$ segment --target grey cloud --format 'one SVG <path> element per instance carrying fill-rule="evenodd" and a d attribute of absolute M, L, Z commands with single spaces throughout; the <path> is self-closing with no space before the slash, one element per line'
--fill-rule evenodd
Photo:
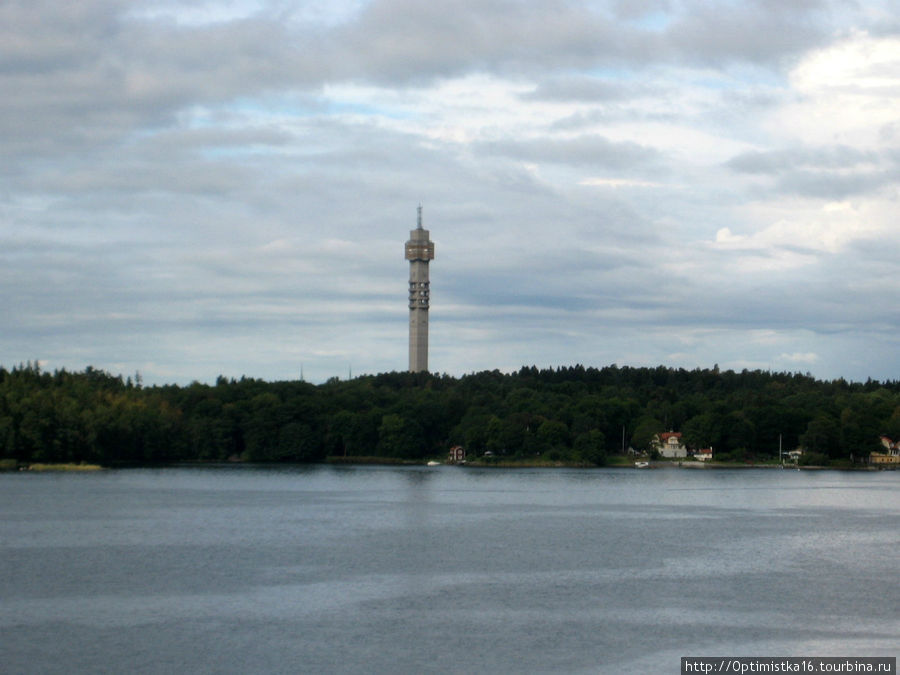
<path fill-rule="evenodd" d="M 76 3 L 61 3 L 45 0 L 9 0 L 0 5 L 0 75 L 46 73 L 73 69 L 97 59 L 102 54 L 103 46 L 117 33 L 117 16 L 125 4 L 116 0 L 88 0 Z"/>
<path fill-rule="evenodd" d="M 67 146 L 73 151 L 118 140 L 140 125 L 163 126 L 188 105 L 216 103 L 285 88 L 310 91 L 329 81 L 421 82 L 435 78 L 496 69 L 513 73 L 545 74 L 556 68 L 588 69 L 606 65 L 641 66 L 680 57 L 717 67 L 725 59 L 769 61 L 790 48 L 801 49 L 818 36 L 816 4 L 790 10 L 758 3 L 731 15 L 690 6 L 690 13 L 660 32 L 621 23 L 607 13 L 562 0 L 537 5 L 519 0 L 452 0 L 448 3 L 423 3 L 412 0 L 374 0 L 353 20 L 326 29 L 285 22 L 278 7 L 264 8 L 250 18 L 197 26 L 183 26 L 166 19 L 143 20 L 128 14 L 131 3 L 87 0 L 61 8 L 58 3 L 5 3 L 0 24 L 0 95 L 0 133 L 6 154 L 33 155 Z M 615 94 L 614 87 L 575 79 L 565 82 L 547 81 L 534 95 L 603 97 Z M 783 34 L 791 36 L 787 42 L 776 39 Z"/>
<path fill-rule="evenodd" d="M 603 54 L 620 52 L 631 38 L 632 31 L 621 31 L 610 21 L 578 4 L 556 0 L 538 5 L 518 0 L 452 0 L 440 3 L 423 3 L 412 0 L 376 0 L 367 7 L 357 22 L 344 27 L 335 35 L 336 41 L 348 47 L 340 57 L 343 67 L 374 79 L 412 80 L 499 68 L 513 71 L 537 69 L 541 70 L 560 65 L 588 65 Z"/>
<path fill-rule="evenodd" d="M 840 145 L 832 147 L 813 148 L 803 147 L 785 150 L 743 153 L 726 162 L 725 166 L 737 172 L 770 176 L 776 179 L 771 189 L 777 192 L 830 199 L 838 199 L 879 189 L 900 179 L 900 163 L 892 153 L 882 153 Z"/>
<path fill-rule="evenodd" d="M 522 99 L 527 101 L 534 100 L 557 101 L 568 102 L 572 101 L 602 103 L 611 103 L 658 94 L 660 92 L 650 90 L 646 87 L 628 81 L 603 78 L 596 78 L 582 75 L 576 76 L 570 76 L 544 78 L 540 80 L 536 88 L 532 91 L 522 95 Z"/>
<path fill-rule="evenodd" d="M 890 240 L 877 242 L 859 243 L 837 252 L 806 251 L 808 262 L 802 266 L 770 274 L 763 265 L 758 273 L 746 272 L 736 276 L 729 271 L 735 260 L 732 252 L 707 250 L 703 256 L 706 267 L 698 273 L 678 276 L 672 283 L 677 292 L 669 288 L 671 307 L 689 324 L 726 329 L 730 326 L 743 326 L 749 329 L 784 330 L 802 330 L 822 336 L 844 333 L 860 335 L 881 332 L 890 325 L 895 332 L 900 326 L 900 314 L 895 309 L 896 292 L 892 282 L 893 266 L 888 259 L 859 254 L 862 249 L 879 246 L 887 250 L 897 249 L 897 241 Z M 665 325 L 682 320 L 673 315 L 666 318 Z M 745 262 L 752 252 L 740 252 Z"/>
<path fill-rule="evenodd" d="M 127 19 L 128 3 L 87 0 L 61 8 L 58 3 L 16 3 L 4 6 L 5 21 L 0 21 L 0 45 L 5 45 L 0 76 L 0 135 L 6 153 L 32 157 L 51 151 L 57 154 L 66 148 L 73 152 L 119 142 L 137 128 L 162 127 L 173 123 L 176 114 L 189 105 L 214 103 L 265 92 L 269 88 L 323 82 L 322 64 L 305 53 L 317 37 L 311 34 L 301 45 L 277 22 L 262 17 L 186 29 L 168 21 Z"/>
<path fill-rule="evenodd" d="M 655 13 L 668 13 L 671 9 L 673 3 L 669 0 L 616 0 L 610 4 L 617 17 L 624 19 L 640 19 Z"/>
<path fill-rule="evenodd" d="M 674 339 L 681 331 L 698 330 L 803 330 L 822 335 L 851 331 L 864 324 L 880 324 L 882 317 L 870 308 L 857 305 L 854 312 L 837 311 L 844 304 L 852 301 L 854 293 L 844 281 L 830 279 L 796 280 L 793 293 L 785 294 L 782 281 L 759 279 L 756 285 L 732 284 L 714 279 L 693 278 L 656 269 L 646 261 L 605 268 L 601 262 L 592 276 L 578 276 L 568 273 L 560 274 L 558 265 L 533 260 L 526 280 L 521 274 L 495 272 L 478 274 L 467 283 L 445 288 L 444 292 L 472 307 L 488 307 L 505 315 L 508 328 L 546 311 L 559 312 L 569 330 L 587 331 L 591 325 L 601 326 L 610 317 L 617 317 L 621 325 L 636 331 L 646 328 L 670 331 Z"/>
<path fill-rule="evenodd" d="M 535 90 L 521 96 L 525 100 L 585 101 L 612 101 L 627 98 L 630 87 L 619 83 L 585 77 L 567 77 L 542 81 Z"/>
<path fill-rule="evenodd" d="M 894 274 L 900 257 L 900 240 L 868 239 L 862 239 L 852 244 L 852 248 L 859 255 L 859 259 L 864 260 L 866 268 L 871 273 L 873 269 L 881 270 L 884 275 Z"/>
<path fill-rule="evenodd" d="M 791 55 L 797 54 L 817 44 L 830 35 L 829 12 L 832 3 L 822 0 L 808 0 L 801 2 L 773 2 L 769 0 L 757 0 L 749 2 L 725 5 L 696 2 L 691 3 L 687 11 L 681 11 L 667 31 L 667 41 L 675 51 L 692 61 L 712 65 L 732 62 L 773 63 Z"/>
<path fill-rule="evenodd" d="M 777 192 L 827 199 L 840 199 L 877 190 L 887 185 L 895 185 L 900 178 L 900 166 L 890 170 L 857 172 L 850 174 L 841 174 L 819 171 L 802 171 L 794 172 L 783 177 L 777 182 L 775 188 Z"/>
<path fill-rule="evenodd" d="M 777 174 L 787 170 L 812 167 L 819 169 L 841 169 L 876 162 L 880 156 L 874 152 L 840 145 L 832 147 L 816 148 L 803 147 L 773 151 L 752 151 L 741 154 L 729 160 L 725 165 L 736 171 L 755 174 Z"/>
<path fill-rule="evenodd" d="M 657 150 L 631 142 L 614 142 L 596 134 L 569 139 L 551 139 L 528 141 L 507 141 L 485 142 L 476 145 L 477 150 L 486 154 L 503 156 L 523 161 L 549 162 L 578 165 L 587 165 L 612 169 L 627 169 L 639 166 L 645 167 L 659 160 L 661 156 Z"/>
<path fill-rule="evenodd" d="M 627 311 L 646 317 L 659 316 L 665 309 L 675 285 L 646 258 L 629 250 L 623 252 L 619 235 L 621 223 L 610 223 L 607 232 L 595 232 L 592 236 L 563 217 L 553 224 L 554 238 L 542 243 L 541 247 L 517 247 L 513 244 L 497 248 L 488 262 L 478 259 L 460 268 L 444 272 L 443 291 L 453 302 L 473 309 L 489 307 L 512 316 L 534 314 L 544 311 L 584 313 L 579 323 L 587 321 L 592 312 Z M 644 251 L 657 250 L 658 242 L 648 239 L 644 241 Z M 584 246 L 587 241 L 591 242 L 590 249 Z"/>
<path fill-rule="evenodd" d="M 421 3 L 414 0 L 374 0 L 356 20 L 341 27 L 330 36 L 335 75 L 394 82 L 417 81 L 481 71 L 540 74 L 557 68 L 640 67 L 674 60 L 715 68 L 742 62 L 770 65 L 821 42 L 832 33 L 827 2 L 784 3 L 756 2 L 725 10 L 698 1 L 672 10 L 667 3 L 656 3 L 661 10 L 671 12 L 670 21 L 660 30 L 620 21 L 619 17 L 642 16 L 626 3 L 616 3 L 610 13 L 605 6 L 559 0 L 538 4 L 513 0 L 452 0 L 440 3 Z M 593 96 L 604 93 L 595 89 Z"/>
<path fill-rule="evenodd" d="M 238 149 L 244 154 L 251 154 L 255 148 L 278 148 L 286 146 L 293 140 L 291 134 L 282 129 L 239 126 L 235 128 L 211 127 L 207 128 L 166 130 L 154 135 L 152 151 L 163 153 L 182 153 L 187 150 L 209 150 L 214 152 L 225 149 Z M 235 120 L 239 125 L 241 120 Z"/>

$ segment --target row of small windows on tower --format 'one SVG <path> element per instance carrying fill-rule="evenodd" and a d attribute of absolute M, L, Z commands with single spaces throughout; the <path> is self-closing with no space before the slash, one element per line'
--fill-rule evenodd
<path fill-rule="evenodd" d="M 409 281 L 409 305 L 410 309 L 414 309 L 418 307 L 422 307 L 427 308 L 429 299 L 429 282 L 421 282 Z"/>
<path fill-rule="evenodd" d="M 429 304 L 429 290 L 430 282 L 426 281 L 409 281 L 409 309 L 427 309 Z"/>

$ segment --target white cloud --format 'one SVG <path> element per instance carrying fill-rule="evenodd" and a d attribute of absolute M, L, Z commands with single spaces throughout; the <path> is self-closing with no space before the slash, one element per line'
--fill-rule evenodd
<path fill-rule="evenodd" d="M 800 353 L 796 352 L 791 354 L 784 353 L 779 356 L 779 360 L 792 363 L 812 365 L 818 362 L 820 358 L 818 354 L 811 352 L 804 352 Z"/>
<path fill-rule="evenodd" d="M 623 187 L 654 188 L 663 187 L 663 183 L 645 180 L 617 178 L 612 178 L 590 177 L 578 181 L 578 185 L 602 187 L 610 187 L 614 188 Z"/>
<path fill-rule="evenodd" d="M 736 250 L 751 249 L 771 251 L 789 249 L 800 251 L 837 253 L 858 239 L 872 239 L 888 231 L 889 224 L 882 219 L 882 205 L 861 201 L 856 204 L 845 202 L 810 203 L 804 200 L 775 200 L 746 207 L 751 217 L 761 222 L 769 220 L 769 224 L 749 234 L 735 234 L 727 227 L 719 229 L 715 236 L 715 246 Z"/>
<path fill-rule="evenodd" d="M 885 141 L 884 130 L 897 122 L 900 109 L 900 37 L 892 36 L 876 37 L 864 32 L 857 32 L 845 39 L 809 54 L 790 72 L 789 83 L 797 101 L 786 106 L 770 119 L 767 125 L 772 135 L 811 145 L 842 143 L 864 148 L 881 147 Z M 900 148 L 900 139 L 894 137 L 892 145 Z"/>

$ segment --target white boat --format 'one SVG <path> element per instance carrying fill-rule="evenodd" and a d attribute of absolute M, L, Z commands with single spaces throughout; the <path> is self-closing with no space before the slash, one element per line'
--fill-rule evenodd
<path fill-rule="evenodd" d="M 649 462 L 645 461 L 639 461 L 635 462 L 635 468 L 649 468 Z"/>
<path fill-rule="evenodd" d="M 431 460 L 433 461 L 427 461 L 427 466 L 436 466 L 440 465 L 440 462 Z"/>

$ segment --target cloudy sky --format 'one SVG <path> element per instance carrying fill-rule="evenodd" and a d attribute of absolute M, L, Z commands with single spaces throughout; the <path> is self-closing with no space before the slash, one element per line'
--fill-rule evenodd
<path fill-rule="evenodd" d="M 139 370 L 145 383 L 212 381 L 217 376 L 310 380 L 407 368 L 407 264 L 402 253 L 420 202 L 437 251 L 432 263 L 431 370 L 456 375 L 480 370 L 577 364 L 767 369 L 853 379 L 900 379 L 900 17 L 895 0 L 441 0 L 133 0 L 0 0 L 0 365 L 38 359 L 46 369 L 97 367 L 128 376 Z"/>

